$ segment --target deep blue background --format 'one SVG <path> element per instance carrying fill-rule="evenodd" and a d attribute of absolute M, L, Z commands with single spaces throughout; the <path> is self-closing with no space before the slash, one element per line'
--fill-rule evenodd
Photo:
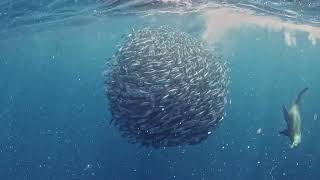
<path fill-rule="evenodd" d="M 121 138 L 116 129 L 109 125 L 110 115 L 107 109 L 107 101 L 104 95 L 103 72 L 107 58 L 113 54 L 121 42 L 121 37 L 135 28 L 151 25 L 171 24 L 195 36 L 201 37 L 205 26 L 193 14 L 182 16 L 166 15 L 146 17 L 107 17 L 88 25 L 72 27 L 58 27 L 35 33 L 25 33 L 0 40 L 0 179 L 7 180 L 35 179 L 134 180 L 158 180 L 175 179 L 179 180 L 246 179 L 319 179 L 320 151 L 319 139 L 320 135 L 320 119 L 314 120 L 314 115 L 319 113 L 320 91 L 319 79 L 320 75 L 319 66 L 320 45 L 312 46 L 305 33 L 297 34 L 297 47 L 285 46 L 283 34 L 260 29 L 242 29 L 231 32 L 219 44 L 226 59 L 230 62 L 231 72 L 230 98 L 231 102 L 227 109 L 227 117 L 207 140 L 199 145 L 161 150 L 146 149 L 126 143 L 126 140 Z M 281 112 L 282 103 L 289 105 L 299 90 L 307 86 L 311 87 L 302 100 L 303 141 L 299 148 L 290 150 L 289 139 L 278 135 L 278 131 L 286 127 Z M 257 134 L 258 128 L 262 128 L 262 134 Z"/>

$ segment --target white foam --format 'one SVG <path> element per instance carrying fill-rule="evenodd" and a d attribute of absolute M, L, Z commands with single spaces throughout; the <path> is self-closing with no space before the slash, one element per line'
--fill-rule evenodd
<path fill-rule="evenodd" d="M 157 0 L 162 2 L 165 3 L 170 3 L 177 4 L 181 4 L 189 6 L 193 5 L 192 4 L 192 0 Z"/>
<path fill-rule="evenodd" d="M 206 24 L 206 30 L 204 34 L 203 33 L 203 38 L 209 41 L 216 41 L 224 37 L 231 30 L 238 29 L 244 27 L 257 28 L 261 28 L 276 32 L 284 32 L 284 39 L 285 43 L 289 46 L 297 46 L 296 32 L 304 32 L 308 34 L 308 38 L 314 46 L 320 39 L 320 27 L 315 26 L 307 24 L 299 24 L 283 20 L 277 17 L 267 16 L 262 16 L 256 15 L 253 11 L 245 9 L 239 9 L 228 7 L 223 8 L 206 10 L 204 13 Z"/>
<path fill-rule="evenodd" d="M 287 31 L 284 32 L 285 41 L 288 46 L 296 46 L 296 38 L 293 33 L 291 33 Z"/>

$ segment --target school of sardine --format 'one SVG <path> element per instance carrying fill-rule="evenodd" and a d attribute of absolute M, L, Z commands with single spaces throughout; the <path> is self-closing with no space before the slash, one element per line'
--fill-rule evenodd
<path fill-rule="evenodd" d="M 128 139 L 129 143 L 137 143 L 143 146 L 156 148 L 195 144 L 199 143 L 206 139 L 223 118 L 225 113 L 225 107 L 227 103 L 228 89 L 229 79 L 228 75 L 229 69 L 226 63 L 218 53 L 208 49 L 206 44 L 188 34 L 166 26 L 154 28 L 146 28 L 133 32 L 126 37 L 122 45 L 112 58 L 109 59 L 107 69 L 105 74 L 106 94 L 109 101 L 109 106 L 112 116 L 111 123 L 118 127 L 122 136 Z"/>

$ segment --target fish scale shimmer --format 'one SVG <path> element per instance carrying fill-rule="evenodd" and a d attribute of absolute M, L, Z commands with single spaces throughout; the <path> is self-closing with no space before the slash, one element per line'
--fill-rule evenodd
<path fill-rule="evenodd" d="M 225 106 L 227 102 L 228 86 L 229 82 L 227 65 L 216 52 L 210 51 L 206 48 L 206 44 L 187 34 L 168 27 L 160 27 L 156 28 L 145 28 L 128 35 L 120 48 L 110 60 L 111 64 L 105 74 L 106 80 L 106 94 L 109 101 L 109 105 L 112 116 L 112 122 L 118 128 L 123 137 L 127 138 L 130 143 L 137 143 L 147 147 L 159 148 L 164 147 L 186 145 L 199 143 L 208 137 L 211 132 L 219 123 L 223 119 Z"/>

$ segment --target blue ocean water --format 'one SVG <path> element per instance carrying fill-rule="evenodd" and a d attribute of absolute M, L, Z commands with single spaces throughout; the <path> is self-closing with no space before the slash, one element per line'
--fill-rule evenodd
<path fill-rule="evenodd" d="M 69 179 L 98 180 L 167 180 L 258 179 L 283 180 L 319 179 L 320 155 L 320 147 L 317 142 L 320 136 L 319 104 L 320 98 L 317 94 L 320 89 L 318 82 L 319 74 L 320 38 L 316 38 L 315 43 L 309 37 L 313 32 L 316 37 L 319 28 L 319 1 L 293 2 L 284 1 L 252 2 L 218 2 L 222 7 L 205 2 L 178 1 L 172 2 L 128 2 L 114 1 L 106 2 L 102 5 L 97 2 L 85 1 L 74 3 L 70 1 L 38 2 L 19 1 L 15 3 L 4 0 L 1 5 L 0 22 L 0 164 L 0 179 L 7 180 L 36 179 L 65 180 Z M 203 38 L 219 48 L 231 67 L 230 102 L 226 110 L 227 114 L 220 126 L 214 130 L 207 140 L 197 145 L 162 149 L 158 150 L 148 149 L 127 143 L 120 135 L 118 129 L 109 124 L 111 116 L 107 108 L 103 72 L 106 67 L 107 58 L 112 56 L 123 40 L 123 36 L 135 29 L 162 25 L 173 26 L 198 38 Z M 211 26 L 208 19 L 213 16 L 204 15 L 212 9 L 216 10 L 220 8 L 247 9 L 253 8 L 258 13 L 244 18 L 255 27 L 244 26 L 228 29 L 216 27 L 213 32 L 224 30 L 224 35 L 218 38 L 203 37 Z M 310 88 L 303 98 L 301 106 L 302 120 L 302 143 L 297 149 L 291 149 L 289 139 L 277 133 L 286 126 L 281 113 L 282 104 L 289 105 L 300 90 L 306 86 Z M 268 17 L 267 23 L 260 25 L 253 17 Z M 291 35 L 285 36 L 286 27 Z M 226 24 L 235 22 L 227 19 Z"/>

